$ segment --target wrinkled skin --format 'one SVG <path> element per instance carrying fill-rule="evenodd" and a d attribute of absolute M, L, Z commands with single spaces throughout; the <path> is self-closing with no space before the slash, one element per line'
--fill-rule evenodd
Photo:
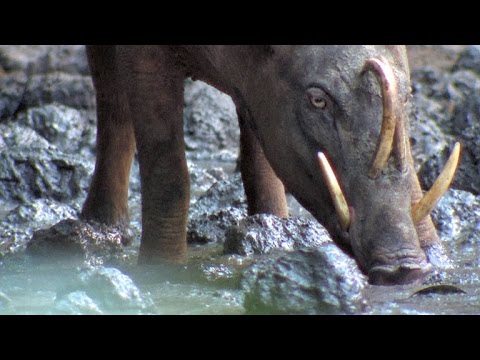
<path fill-rule="evenodd" d="M 97 164 L 90 191 L 82 213 L 82 217 L 108 223 L 128 223 L 127 202 L 128 176 L 135 146 L 138 150 L 142 187 L 142 240 L 139 262 L 150 263 L 162 259 L 183 261 L 186 250 L 186 226 L 189 197 L 188 169 L 186 165 L 182 123 L 183 79 L 188 76 L 205 81 L 231 96 L 237 107 L 241 132 L 241 169 L 251 214 L 265 212 L 284 217 L 288 215 L 283 185 L 330 231 L 337 243 L 352 254 L 374 284 L 408 283 L 422 278 L 431 268 L 424 250 L 438 243 L 438 237 L 429 216 L 415 227 L 411 218 L 411 205 L 422 197 L 408 145 L 406 171 L 399 171 L 393 156 L 379 178 L 373 179 L 367 176 L 381 128 L 382 100 L 379 86 L 373 74 L 361 74 L 366 59 L 383 56 L 393 68 L 398 82 L 400 110 L 406 118 L 410 88 L 409 71 L 404 47 L 386 46 L 124 46 L 110 47 L 88 46 L 87 50 L 97 93 L 98 123 Z M 317 151 L 323 151 L 332 164 L 349 205 L 352 222 L 347 232 L 341 229 L 316 158 Z M 323 101 L 321 108 L 312 105 L 312 99 Z M 408 137 L 408 120 L 405 129 Z"/>

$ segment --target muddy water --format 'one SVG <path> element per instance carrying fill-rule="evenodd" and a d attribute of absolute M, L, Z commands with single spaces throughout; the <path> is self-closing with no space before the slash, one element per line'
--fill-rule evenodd
<path fill-rule="evenodd" d="M 201 247 L 202 249 L 191 248 L 188 265 L 173 267 L 150 267 L 140 268 L 132 263 L 114 267 L 102 266 L 97 268 L 96 278 L 84 278 L 91 269 L 80 263 L 71 262 L 71 258 L 65 259 L 54 258 L 51 263 L 45 262 L 40 264 L 33 259 L 26 257 L 22 259 L 10 259 L 0 265 L 1 272 L 0 314 L 243 314 L 241 293 L 236 287 L 236 273 L 240 267 L 235 261 L 215 256 L 217 249 Z M 109 281 L 116 282 L 114 286 Z"/>
<path fill-rule="evenodd" d="M 170 268 L 140 268 L 131 263 L 103 270 L 117 269 L 131 281 L 137 290 L 136 296 L 129 294 L 122 296 L 121 291 L 99 291 L 97 282 L 83 283 L 80 278 L 86 267 L 67 260 L 56 259 L 52 264 L 39 264 L 31 259 L 26 258 L 19 261 L 4 261 L 0 266 L 0 281 L 2 285 L 0 293 L 0 314 L 244 314 L 243 294 L 238 285 L 241 272 L 249 261 L 223 255 L 218 247 L 203 247 L 190 248 L 188 265 Z M 458 269 L 442 275 L 449 279 L 446 283 L 456 285 L 435 287 L 421 286 L 402 286 L 388 287 L 370 286 L 365 289 L 367 308 L 357 314 L 480 314 L 480 271 L 468 269 Z M 121 284 L 123 277 L 117 276 L 116 281 Z"/>
<path fill-rule="evenodd" d="M 242 273 L 256 258 L 224 255 L 222 244 L 190 245 L 188 261 L 185 265 L 173 265 L 139 267 L 135 264 L 138 251 L 138 238 L 120 260 L 110 263 L 87 265 L 83 259 L 58 257 L 40 260 L 24 254 L 3 259 L 0 265 L 0 314 L 246 314 L 243 304 L 244 294 L 239 285 Z M 365 306 L 355 314 L 480 314 L 480 272 L 474 259 L 467 257 L 463 259 L 455 259 L 456 267 L 450 270 L 438 271 L 423 285 L 385 287 L 368 285 L 364 290 Z M 291 198 L 291 209 L 294 214 L 306 214 Z"/>
<path fill-rule="evenodd" d="M 476 270 L 457 269 L 449 272 L 446 276 L 448 284 L 456 283 L 455 286 L 448 285 L 430 286 L 420 286 L 414 287 L 410 286 L 380 287 L 370 287 L 366 293 L 370 303 L 370 310 L 366 313 L 373 314 L 434 315 L 475 315 L 480 313 L 480 271 Z"/>

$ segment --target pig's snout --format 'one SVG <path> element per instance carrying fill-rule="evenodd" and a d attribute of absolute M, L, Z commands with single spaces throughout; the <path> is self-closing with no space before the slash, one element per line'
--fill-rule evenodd
<path fill-rule="evenodd" d="M 424 255 L 412 250 L 408 251 L 404 250 L 393 254 L 389 254 L 389 256 L 381 255 L 374 256 L 372 265 L 368 271 L 369 282 L 374 285 L 397 285 L 413 283 L 422 280 L 426 275 L 430 273 L 432 269 L 432 265 L 428 263 Z"/>

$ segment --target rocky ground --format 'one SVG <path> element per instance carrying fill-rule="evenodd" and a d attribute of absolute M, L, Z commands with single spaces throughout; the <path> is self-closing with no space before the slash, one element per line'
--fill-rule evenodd
<path fill-rule="evenodd" d="M 0 259 L 29 255 L 50 254 L 54 251 L 74 252 L 86 265 L 77 274 L 79 286 L 56 297 L 59 312 L 103 313 L 107 299 L 89 288 L 90 283 L 107 283 L 113 297 L 130 297 L 131 303 L 141 309 L 152 309 L 151 300 L 144 300 L 128 277 L 112 266 L 135 260 L 140 231 L 140 189 L 137 163 L 132 169 L 129 201 L 132 217 L 132 232 L 127 236 L 119 230 L 102 228 L 99 224 L 83 224 L 76 221 L 87 190 L 94 164 L 95 144 L 95 100 L 83 46 L 0 46 Z M 291 200 L 292 212 L 299 216 L 286 220 L 264 215 L 247 217 L 245 198 L 239 175 L 234 172 L 238 148 L 239 133 L 235 110 L 229 97 L 200 82 L 186 81 L 184 118 L 188 160 L 192 185 L 192 198 L 188 236 L 191 247 L 221 244 L 224 253 L 250 258 L 253 263 L 242 272 L 238 287 L 244 295 L 243 305 L 248 313 L 361 313 L 370 306 L 364 292 L 369 286 L 354 262 L 333 244 L 326 231 Z M 480 46 L 445 45 L 441 46 L 409 45 L 413 86 L 411 140 L 417 168 L 424 186 L 429 188 L 445 162 L 455 141 L 461 141 L 463 147 L 461 164 L 453 186 L 434 212 L 434 219 L 449 255 L 457 265 L 471 269 L 479 269 L 480 189 Z M 0 285 L 0 308 L 12 306 Z M 445 273 L 439 272 L 430 284 L 446 279 Z M 114 284 L 125 284 L 123 290 Z"/>

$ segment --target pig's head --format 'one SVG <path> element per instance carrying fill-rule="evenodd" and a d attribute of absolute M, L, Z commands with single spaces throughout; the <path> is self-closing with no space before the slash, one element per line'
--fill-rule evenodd
<path fill-rule="evenodd" d="M 252 79 L 244 76 L 243 102 L 247 105 L 251 124 L 255 131 L 274 170 L 297 200 L 328 229 L 338 243 L 353 254 L 360 266 L 369 276 L 371 282 L 378 284 L 394 284 L 411 282 L 421 278 L 431 269 L 417 236 L 416 223 L 427 215 L 438 199 L 439 188 L 448 186 L 458 159 L 458 148 L 449 168 L 426 199 L 412 207 L 412 185 L 416 179 L 408 137 L 408 103 L 411 96 L 410 77 L 405 48 L 400 46 L 272 46 L 263 49 L 264 53 Z"/>

